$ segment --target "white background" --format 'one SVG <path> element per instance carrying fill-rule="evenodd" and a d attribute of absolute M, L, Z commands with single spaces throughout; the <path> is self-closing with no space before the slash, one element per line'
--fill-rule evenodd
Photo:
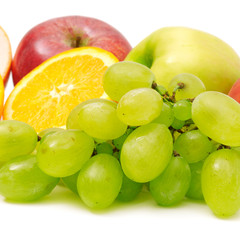
<path fill-rule="evenodd" d="M 0 196 L 0 240 L 29 239 L 33 240 L 72 239 L 203 239 L 240 239 L 240 212 L 232 218 L 227 220 L 217 219 L 211 212 L 205 204 L 186 200 L 180 205 L 169 208 L 158 207 L 147 193 L 143 193 L 137 200 L 130 204 L 115 204 L 106 211 L 98 212 L 89 211 L 76 196 L 62 187 L 59 187 L 48 196 L 38 202 L 29 204 L 20 204 L 7 202 Z M 20 40 L 29 29 L 41 22 L 51 18 L 69 15 L 80 15 L 98 18 L 110 24 L 119 30 L 128 40 L 134 46 L 153 31 L 166 26 L 185 26 L 199 29 L 214 34 L 228 43 L 240 54 L 240 14 L 238 1 L 229 0 L 225 1 L 211 1 L 163 0 L 153 0 L 141 1 L 121 0 L 117 1 L 109 0 L 75 0 L 59 1 L 46 0 L 37 1 L 31 0 L 2 0 L 0 4 L 0 24 L 8 34 L 12 45 L 13 55 Z M 6 98 L 13 87 L 11 77 L 5 92 Z"/>

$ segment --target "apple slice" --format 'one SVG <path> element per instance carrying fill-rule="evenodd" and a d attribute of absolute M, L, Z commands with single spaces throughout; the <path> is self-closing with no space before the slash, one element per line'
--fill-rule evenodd
<path fill-rule="evenodd" d="M 0 27 L 0 74 L 2 78 L 5 85 L 7 83 L 11 66 L 12 58 L 12 54 L 10 42 L 8 37 L 5 31 Z"/>

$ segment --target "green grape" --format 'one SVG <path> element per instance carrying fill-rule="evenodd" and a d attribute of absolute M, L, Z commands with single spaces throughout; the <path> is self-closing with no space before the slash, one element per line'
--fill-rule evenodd
<path fill-rule="evenodd" d="M 163 103 L 162 108 L 162 109 L 159 116 L 152 121 L 154 123 L 158 123 L 166 125 L 168 127 L 172 125 L 170 124 L 172 124 L 174 120 L 174 116 L 172 108 L 169 104 L 165 103 Z"/>
<path fill-rule="evenodd" d="M 161 97 L 159 93 L 156 91 L 152 89 L 148 88 L 139 88 L 130 91 L 123 96 L 120 100 L 117 107 L 117 115 L 120 120 L 127 125 L 136 126 L 147 124 L 154 120 L 160 114 L 162 107 L 163 102 Z"/>
<path fill-rule="evenodd" d="M 108 96 L 113 100 L 118 102 L 122 96 L 131 90 L 138 88 L 151 88 L 154 80 L 155 82 L 155 77 L 153 73 L 150 69 L 143 65 L 138 63 L 125 61 L 124 61 L 113 64 L 105 71 L 103 78 L 103 87 Z"/>
<path fill-rule="evenodd" d="M 204 200 L 201 185 L 201 175 L 202 169 L 204 162 L 205 161 L 200 161 L 196 163 L 189 164 L 191 172 L 191 180 L 190 185 L 186 194 L 187 197 L 193 199 L 200 200 Z"/>
<path fill-rule="evenodd" d="M 67 129 L 75 129 L 82 130 L 81 126 L 81 122 L 78 119 L 78 114 L 81 109 L 82 109 L 83 105 L 85 105 L 87 101 L 86 101 L 82 102 L 83 103 L 77 105 L 77 106 L 73 108 L 69 115 L 67 119 L 66 126 Z"/>
<path fill-rule="evenodd" d="M 183 99 L 190 99 L 194 98 L 204 91 L 206 91 L 206 88 L 203 82 L 196 76 L 192 74 L 188 73 L 182 73 L 177 75 L 169 82 L 168 89 L 169 94 L 172 95 L 175 89 L 175 98 L 177 101 Z M 183 86 L 184 87 L 180 88 L 177 87 L 179 87 L 179 84 Z M 176 88 L 176 87 L 178 88 L 177 91 Z"/>
<path fill-rule="evenodd" d="M 200 161 L 205 159 L 212 151 L 213 146 L 211 141 L 209 140 L 207 136 L 203 134 L 198 130 L 193 130 L 184 133 L 179 136 L 176 140 L 174 144 L 174 150 L 178 153 L 190 163 L 192 163 Z"/>
<path fill-rule="evenodd" d="M 239 210 L 240 206 L 240 152 L 230 149 L 223 149 L 211 153 L 205 161 L 203 166 L 201 184 L 202 182 L 202 190 L 204 198 L 207 204 L 216 216 L 223 217 L 228 217 L 235 214 Z"/>
<path fill-rule="evenodd" d="M 42 138 L 46 135 L 49 134 L 60 131 L 64 131 L 64 129 L 62 128 L 48 128 L 46 129 L 45 129 L 38 133 L 38 136 Z"/>
<path fill-rule="evenodd" d="M 127 177 L 136 182 L 142 182 L 142 183 L 150 181 L 159 175 L 164 170 L 168 163 L 171 157 L 172 153 L 172 136 L 170 132 L 166 126 L 162 124 L 150 123 L 150 124 L 142 126 L 133 131 L 127 138 L 122 147 L 120 159 L 123 171 Z"/>
<path fill-rule="evenodd" d="M 94 148 L 94 143 L 93 139 L 83 132 L 79 130 L 66 130 L 64 131 L 56 132 L 49 135 L 41 142 L 38 148 L 37 153 L 37 157 L 39 166 L 42 171 L 51 176 L 56 177 L 64 177 L 69 176 L 75 173 L 80 170 L 83 165 L 91 156 L 93 152 Z"/>
<path fill-rule="evenodd" d="M 0 172 L 0 194 L 4 196 L 5 198 L 16 201 L 31 201 L 36 200 L 50 193 L 57 184 L 59 179 L 47 175 L 41 171 L 37 165 L 37 161 L 36 156 L 32 155 L 25 155 L 13 159 L 7 162 L 1 167 Z"/>
<path fill-rule="evenodd" d="M 150 191 L 157 204 L 164 206 L 168 206 L 179 203 L 181 201 L 182 201 L 188 189 L 190 183 L 191 177 L 191 172 L 189 166 L 187 162 L 184 158 L 180 157 L 172 157 L 168 165 L 164 171 L 156 178 L 150 182 Z"/>
<path fill-rule="evenodd" d="M 183 121 L 187 121 L 185 120 L 191 119 L 191 109 L 192 105 L 190 101 L 183 99 L 181 100 L 180 100 L 175 103 L 174 102 L 173 109 L 174 117 L 179 120 Z"/>
<path fill-rule="evenodd" d="M 78 192 L 82 200 L 88 207 L 96 209 L 102 209 L 107 207 L 111 205 L 114 201 L 118 195 L 121 188 L 123 175 L 120 164 L 118 160 L 112 156 L 108 154 L 99 154 L 92 157 L 84 166 L 80 172 L 77 183 Z"/>
<path fill-rule="evenodd" d="M 66 177 L 64 177 L 62 179 L 62 181 L 64 185 L 74 193 L 78 195 L 77 184 L 77 180 L 79 175 L 79 171 L 74 174 Z"/>
<path fill-rule="evenodd" d="M 3 120 L 1 121 L 0 122 L 0 164 L 2 164 L 13 158 L 24 155 L 29 154 L 35 149 L 38 139 L 37 133 L 35 131 L 31 126 L 23 122 L 18 121 L 14 120 Z"/>
<path fill-rule="evenodd" d="M 117 198 L 120 201 L 124 202 L 128 202 L 134 200 L 141 191 L 143 187 L 143 185 L 144 184 L 135 182 L 128 178 L 123 174 L 123 180 L 121 188 Z"/>
<path fill-rule="evenodd" d="M 174 129 L 178 130 L 182 128 L 185 124 L 185 121 L 184 121 L 174 118 L 174 119 L 171 125 Z"/>
<path fill-rule="evenodd" d="M 103 99 L 91 99 L 84 102 L 80 103 L 77 107 L 73 109 L 73 115 L 71 112 L 68 118 L 67 123 L 72 123 L 67 125 L 67 128 L 74 125 L 76 129 L 79 124 L 79 128 L 94 138 L 105 140 L 108 140 L 117 138 L 124 134 L 127 128 L 127 125 L 123 123 L 118 119 L 117 114 L 116 107 L 117 109 L 117 103 L 109 100 Z M 75 120 L 77 123 L 73 123 Z"/>
<path fill-rule="evenodd" d="M 240 146 L 240 104 L 230 97 L 222 93 L 213 91 L 209 91 L 200 94 L 193 102 L 192 107 L 192 118 L 197 127 L 201 130 L 201 132 L 209 137 L 215 141 L 224 145 L 233 146 Z"/>
<path fill-rule="evenodd" d="M 114 139 L 113 142 L 114 146 L 119 150 L 121 150 L 122 147 L 124 142 L 128 136 L 133 130 L 134 129 L 128 128 L 124 134 L 118 138 Z"/>
<path fill-rule="evenodd" d="M 113 153 L 113 149 L 112 145 L 107 142 L 104 142 L 96 145 L 96 150 L 97 154 L 104 153 L 112 155 Z"/>

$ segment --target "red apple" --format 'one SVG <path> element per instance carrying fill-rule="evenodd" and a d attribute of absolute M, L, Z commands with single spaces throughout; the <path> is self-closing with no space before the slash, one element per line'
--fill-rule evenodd
<path fill-rule="evenodd" d="M 83 46 L 92 46 L 102 48 L 113 53 L 120 61 L 124 59 L 131 49 L 130 44 L 122 34 L 110 25 L 100 20 L 92 18 L 79 16 L 67 16 L 48 20 L 34 27 L 24 36 L 16 50 L 12 65 L 12 71 L 14 84 L 21 80 L 21 78 L 44 61 L 57 54 L 70 49 Z"/>

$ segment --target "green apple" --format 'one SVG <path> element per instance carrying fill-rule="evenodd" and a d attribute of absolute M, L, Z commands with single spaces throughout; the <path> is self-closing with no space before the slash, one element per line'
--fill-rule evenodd
<path fill-rule="evenodd" d="M 213 90 L 227 93 L 233 84 L 240 76 L 240 58 L 230 46 L 218 38 L 210 34 L 201 31 L 183 27 L 165 27 L 154 32 L 141 42 L 134 48 L 130 52 L 124 60 L 138 62 L 147 66 L 153 71 L 156 77 L 157 83 L 167 87 L 171 79 L 176 75 L 182 73 L 192 73 L 201 79 L 204 83 L 207 90 Z"/>

